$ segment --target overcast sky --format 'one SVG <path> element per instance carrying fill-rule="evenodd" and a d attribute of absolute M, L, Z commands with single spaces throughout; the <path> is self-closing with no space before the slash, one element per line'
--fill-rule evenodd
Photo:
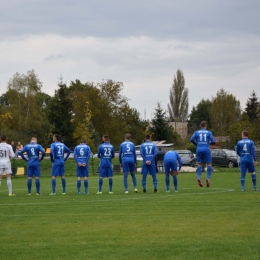
<path fill-rule="evenodd" d="M 21 74 L 33 69 L 43 83 L 43 92 L 53 95 L 60 75 L 67 84 L 77 79 L 83 82 L 99 82 L 103 79 L 110 79 L 124 83 L 124 95 L 130 99 L 129 104 L 138 110 L 143 118 L 146 108 L 146 118 L 150 119 L 157 102 L 161 102 L 162 107 L 166 109 L 169 101 L 169 91 L 172 85 L 173 78 L 179 68 L 183 72 L 189 92 L 190 110 L 200 102 L 202 98 L 211 99 L 221 87 L 236 96 L 240 101 L 243 109 L 253 90 L 260 96 L 260 0 L 252 0 L 137 0 L 127 1 L 119 0 L 0 0 L 0 94 L 6 92 L 9 79 L 17 72 Z"/>

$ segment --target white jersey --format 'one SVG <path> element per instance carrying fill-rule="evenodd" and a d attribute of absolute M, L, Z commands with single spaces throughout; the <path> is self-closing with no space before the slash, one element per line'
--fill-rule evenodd
<path fill-rule="evenodd" d="M 10 157 L 14 158 L 15 156 L 15 155 L 11 146 L 12 145 L 10 145 L 6 143 L 0 143 L 0 168 L 4 168 L 7 166 L 5 165 L 10 165 Z"/>

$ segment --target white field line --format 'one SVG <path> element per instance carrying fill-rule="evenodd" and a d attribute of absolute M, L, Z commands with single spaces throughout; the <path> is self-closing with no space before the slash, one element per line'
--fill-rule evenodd
<path fill-rule="evenodd" d="M 228 189 L 214 188 L 214 191 L 195 193 L 184 193 L 164 194 L 160 194 L 162 195 L 155 194 L 152 196 L 133 197 L 123 198 L 115 198 L 97 199 L 99 200 L 94 199 L 81 201 L 77 201 L 78 204 L 84 204 L 82 205 L 88 204 L 102 202 L 124 201 L 135 200 L 142 200 L 160 198 L 167 198 L 175 196 L 188 196 L 213 194 L 220 193 L 225 193 L 232 192 L 235 190 L 233 189 Z M 33 202 L 13 203 L 0 203 L 0 206 L 18 206 L 31 205 L 62 204 L 67 204 L 72 202 L 70 201 L 68 202 L 64 201 L 56 201 L 46 202 L 42 202 L 38 201 L 40 202 Z M 93 197 L 88 195 L 84 195 L 86 198 Z M 101 197 L 102 195 L 103 194 L 99 195 L 96 195 Z M 64 198 L 68 197 L 68 195 L 67 194 Z M 112 197 L 115 195 L 108 195 Z M 73 197 L 78 197 L 74 195 Z M 190 189 L 188 188 L 183 188 L 186 189 Z M 72 214 L 67 214 L 70 215 L 74 215 Z M 128 195 L 124 195 L 122 196 L 126 196 Z M 12 197 L 13 199 L 16 197 Z"/>

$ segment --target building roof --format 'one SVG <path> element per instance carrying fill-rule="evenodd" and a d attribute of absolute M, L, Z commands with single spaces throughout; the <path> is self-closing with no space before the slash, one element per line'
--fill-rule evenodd
<path fill-rule="evenodd" d="M 153 142 L 156 146 L 161 147 L 170 147 L 174 145 L 174 143 L 166 144 L 163 143 L 167 140 L 163 140 L 161 141 L 152 141 L 152 144 Z M 134 146 L 137 148 L 138 148 L 142 145 L 136 145 L 138 146 Z"/>

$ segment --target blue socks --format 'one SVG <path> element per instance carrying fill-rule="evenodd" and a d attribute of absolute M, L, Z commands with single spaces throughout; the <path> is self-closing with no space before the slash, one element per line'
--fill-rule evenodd
<path fill-rule="evenodd" d="M 153 181 L 154 189 L 157 189 L 157 181 L 156 174 L 154 174 L 153 176 L 152 174 Z"/>
<path fill-rule="evenodd" d="M 212 166 L 208 166 L 207 169 L 207 178 L 210 179 L 212 172 Z"/>
<path fill-rule="evenodd" d="M 124 183 L 125 191 L 128 191 L 128 182 L 127 177 L 128 179 L 128 173 L 124 173 L 124 178 L 123 179 Z"/>
<path fill-rule="evenodd" d="M 174 186 L 175 191 L 179 190 L 178 189 L 178 181 L 177 176 L 173 176 Z"/>
<path fill-rule="evenodd" d="M 112 192 L 113 180 L 112 178 L 109 178 L 109 192 Z"/>
<path fill-rule="evenodd" d="M 28 179 L 27 184 L 28 189 L 28 193 L 31 193 L 32 181 L 32 179 Z"/>
<path fill-rule="evenodd" d="M 99 192 L 102 192 L 103 178 L 99 178 Z"/>
<path fill-rule="evenodd" d="M 88 180 L 85 180 L 84 178 L 84 192 L 87 193 L 88 193 Z M 78 193 L 80 193 L 81 187 L 81 180 L 77 180 L 77 189 Z"/>
<path fill-rule="evenodd" d="M 201 178 L 202 168 L 201 166 L 198 166 L 196 172 L 197 172 L 197 176 L 199 180 Z"/>
<path fill-rule="evenodd" d="M 124 180 L 123 178 L 124 183 L 125 191 L 128 191 L 128 173 L 124 173 Z M 137 188 L 137 184 L 136 177 L 134 173 L 131 173 L 132 180 L 134 188 Z"/>
<path fill-rule="evenodd" d="M 169 188 L 170 184 L 170 179 L 169 176 L 171 175 L 166 173 L 165 176 L 166 190 L 167 191 L 171 190 L 170 189 L 170 186 Z"/>
<path fill-rule="evenodd" d="M 64 178 L 62 178 L 62 183 L 63 193 L 67 192 L 66 191 L 66 179 Z"/>
<path fill-rule="evenodd" d="M 77 180 L 77 188 L 79 194 L 80 192 L 81 184 L 81 180 Z"/>
<path fill-rule="evenodd" d="M 146 180 L 147 174 L 142 174 L 142 184 L 143 190 L 146 190 Z"/>
<path fill-rule="evenodd" d="M 84 187 L 85 193 L 88 193 L 88 180 L 84 180 Z"/>
<path fill-rule="evenodd" d="M 133 182 L 134 188 L 137 188 L 137 184 L 136 177 L 134 173 L 131 173 L 132 180 Z"/>
<path fill-rule="evenodd" d="M 256 174 L 254 173 L 251 174 L 253 184 L 253 188 L 256 189 Z"/>
<path fill-rule="evenodd" d="M 166 191 L 170 191 L 170 174 L 165 174 L 166 190 Z M 177 191 L 178 189 L 178 181 L 177 176 L 173 176 L 173 178 L 174 190 Z"/>
<path fill-rule="evenodd" d="M 36 191 L 38 193 L 40 193 L 40 179 L 35 179 Z"/>
<path fill-rule="evenodd" d="M 56 179 L 52 179 L 52 192 L 53 194 L 56 193 Z"/>

